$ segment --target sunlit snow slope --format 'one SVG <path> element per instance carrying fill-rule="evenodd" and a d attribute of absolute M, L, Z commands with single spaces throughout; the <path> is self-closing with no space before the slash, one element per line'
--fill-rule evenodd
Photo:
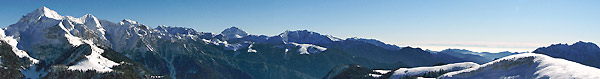
<path fill-rule="evenodd" d="M 454 72 L 450 72 L 443 75 L 437 78 L 446 79 L 507 79 L 545 79 L 549 78 L 552 79 L 600 79 L 600 69 L 595 68 L 587 66 L 574 62 L 562 59 L 550 57 L 542 54 L 528 53 L 523 54 L 511 55 L 482 65 L 478 67 L 463 70 Z"/>
<path fill-rule="evenodd" d="M 390 78 L 391 79 L 407 78 L 420 77 L 431 75 L 439 76 L 445 72 L 456 71 L 469 68 L 478 67 L 479 65 L 479 64 L 471 62 L 464 62 L 462 63 L 457 63 L 444 65 L 440 66 L 426 67 L 406 68 L 402 68 L 395 70 Z M 439 75 L 434 75 L 437 74 Z M 441 74 L 438 74 L 439 73 Z"/>

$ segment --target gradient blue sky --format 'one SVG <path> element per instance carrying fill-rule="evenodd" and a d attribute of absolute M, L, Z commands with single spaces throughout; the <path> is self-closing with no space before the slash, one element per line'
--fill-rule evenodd
<path fill-rule="evenodd" d="M 79 17 L 89 13 L 99 18 L 117 22 L 123 19 L 131 19 L 153 27 L 160 25 L 191 27 L 198 31 L 218 33 L 227 27 L 236 26 L 252 34 L 276 35 L 286 30 L 294 30 L 305 29 L 344 38 L 353 37 L 373 38 L 401 46 L 414 46 L 427 49 L 440 50 L 448 48 L 462 48 L 477 51 L 532 51 L 538 47 L 558 43 L 573 43 L 580 40 L 585 41 L 599 43 L 600 39 L 600 5 L 600 0 L 579 0 L 575 1 L 567 0 L 409 0 L 300 0 L 296 1 L 288 0 L 171 0 L 158 0 L 154 1 L 148 0 L 107 0 L 97 1 L 87 0 L 83 1 L 75 0 L 39 0 L 19 0 L 11 1 L 1 0 L 0 5 L 0 27 L 5 27 L 18 21 L 20 17 L 40 7 L 45 6 L 56 11 L 62 15 Z"/>

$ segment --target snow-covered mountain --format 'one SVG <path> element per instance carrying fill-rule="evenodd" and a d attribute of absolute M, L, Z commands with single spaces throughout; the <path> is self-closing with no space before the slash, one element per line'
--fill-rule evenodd
<path fill-rule="evenodd" d="M 278 35 L 284 42 L 293 42 L 303 44 L 310 44 L 323 45 L 330 44 L 336 41 L 340 41 L 339 40 L 338 38 L 331 38 L 331 36 L 326 35 L 322 35 L 316 32 L 314 32 L 306 30 L 300 30 L 296 31 L 286 31 Z"/>
<path fill-rule="evenodd" d="M 541 54 L 529 53 L 524 53 L 522 54 L 512 55 L 481 65 L 482 66 L 447 73 L 437 78 L 446 79 L 469 79 L 473 78 L 475 79 L 490 78 L 497 79 L 495 78 L 504 79 L 508 78 L 511 79 L 549 79 L 595 79 L 600 78 L 600 73 L 600 69 L 584 65 L 574 62 L 558 58 L 554 58 L 546 55 Z"/>
<path fill-rule="evenodd" d="M 577 62 L 582 64 L 598 68 L 600 68 L 600 48 L 595 44 L 591 42 L 584 42 L 580 41 L 571 45 L 565 44 L 554 44 L 550 46 L 546 47 L 542 47 L 535 50 L 533 53 L 538 53 L 547 55 L 553 57 L 565 59 L 571 61 Z"/>
<path fill-rule="evenodd" d="M 355 38 L 340 39 L 334 36 L 306 30 L 289 30 L 274 36 L 258 35 L 249 34 L 240 28 L 235 27 L 227 28 L 219 34 L 203 32 L 198 32 L 191 28 L 160 25 L 154 28 L 133 20 L 125 19 L 119 22 L 115 22 L 99 19 L 89 13 L 81 17 L 63 16 L 45 7 L 41 7 L 22 17 L 18 22 L 0 30 L 0 49 L 5 50 L 0 52 L 0 66 L 5 67 L 6 72 L 19 72 L 19 74 L 0 74 L 8 78 L 144 78 L 224 79 L 250 79 L 254 78 L 263 79 L 312 79 L 325 77 L 330 69 L 340 65 L 353 64 L 360 64 L 359 70 L 367 70 L 366 73 L 381 72 L 361 68 L 390 69 L 428 66 L 476 60 L 466 57 L 454 56 L 450 53 L 442 55 L 425 51 L 417 47 L 400 47 L 373 39 Z"/>
<path fill-rule="evenodd" d="M 222 34 L 224 38 L 227 39 L 232 39 L 241 38 L 249 35 L 249 34 L 242 30 L 236 27 L 231 27 L 229 28 L 228 28 L 221 32 L 221 36 Z"/>
<path fill-rule="evenodd" d="M 42 7 L 24 16 L 18 22 L 7 27 L 3 33 L 5 33 L 3 41 L 8 42 L 17 53 L 14 53 L 22 57 L 29 58 L 29 60 L 33 60 L 33 64 L 38 64 L 31 66 L 50 65 L 54 65 L 61 64 L 66 65 L 68 70 L 81 70 L 85 71 L 90 70 L 94 70 L 100 72 L 108 72 L 112 71 L 111 67 L 119 65 L 119 64 L 100 55 L 105 51 L 97 46 L 111 46 L 105 36 L 105 31 L 97 18 L 90 14 L 88 14 L 79 18 L 75 18 L 71 16 L 62 16 L 57 13 L 56 12 L 45 7 Z M 31 72 L 33 73 L 23 74 L 28 78 L 36 78 L 40 76 L 44 76 L 45 71 L 39 71 L 47 68 L 41 67 L 33 68 L 25 67 L 28 69 L 22 69 L 23 72 Z M 82 56 L 84 58 L 75 58 L 76 60 L 61 60 L 68 55 L 78 57 Z M 79 48 L 83 44 L 87 44 L 87 47 Z M 36 63 L 38 59 L 41 63 Z M 23 51 L 27 51 L 25 55 Z M 80 54 L 73 54 L 75 53 L 82 53 Z"/>
<path fill-rule="evenodd" d="M 79 18 L 75 18 L 70 16 L 59 16 L 56 12 L 45 7 L 43 7 L 33 11 L 22 18 L 15 24 L 13 24 L 7 27 L 5 32 L 7 36 L 12 36 L 18 41 L 17 48 L 27 51 L 33 57 L 42 60 L 51 60 L 56 59 L 57 55 L 60 55 L 65 52 L 70 48 L 85 43 L 94 43 L 98 45 L 109 46 L 107 41 L 105 37 L 105 31 L 102 26 L 101 27 L 99 21 L 97 18 L 90 14 L 84 16 Z M 84 42 L 84 40 L 89 41 L 91 42 Z M 52 52 L 54 53 L 47 53 Z"/>
<path fill-rule="evenodd" d="M 18 22 L 0 30 L 2 39 L 13 53 L 22 60 L 23 65 L 13 65 L 24 67 L 16 69 L 23 74 L 14 76 L 20 78 L 64 78 L 69 75 L 73 78 L 88 78 L 93 77 L 98 78 L 116 76 L 120 78 L 245 78 L 319 78 L 325 75 L 326 71 L 335 65 L 356 63 L 371 67 L 375 67 L 388 61 L 377 61 L 347 53 L 338 47 L 345 40 L 329 35 L 324 35 L 307 30 L 287 31 L 275 36 L 251 35 L 236 27 L 227 28 L 219 34 L 198 32 L 193 29 L 183 27 L 161 26 L 153 28 L 132 20 L 126 19 L 116 23 L 100 19 L 90 14 L 81 17 L 63 16 L 45 7 L 41 7 L 22 17 Z M 382 50 L 389 50 L 385 48 L 400 48 L 374 40 L 369 40 L 355 45 L 360 46 L 369 45 Z M 401 62 L 393 62 L 389 66 L 407 66 Z M 307 63 L 322 63 L 317 65 L 299 66 Z M 93 75 L 86 75 L 97 72 L 103 72 Z M 267 71 L 254 70 L 252 69 L 262 69 Z M 363 48 L 357 50 L 369 50 Z M 434 65 L 431 61 L 428 65 Z M 236 75 L 228 75 L 234 73 Z"/>

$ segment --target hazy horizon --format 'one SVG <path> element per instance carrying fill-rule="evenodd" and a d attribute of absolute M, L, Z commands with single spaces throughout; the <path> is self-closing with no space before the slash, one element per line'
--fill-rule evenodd
<path fill-rule="evenodd" d="M 219 33 L 224 29 L 234 26 L 238 27 L 251 34 L 272 36 L 288 30 L 300 30 L 304 29 L 342 38 L 356 37 L 377 39 L 387 43 L 403 46 L 417 47 L 438 51 L 449 48 L 464 49 L 480 52 L 499 52 L 503 51 L 520 52 L 532 51 L 539 47 L 548 46 L 552 44 L 565 43 L 571 44 L 580 41 L 599 43 L 600 10 L 595 8 L 600 6 L 596 5 L 599 1 L 561 1 L 557 0 L 535 1 L 510 0 L 504 1 L 480 1 L 476 0 L 456 1 L 331 1 L 253 1 L 232 2 L 224 1 L 142 1 L 19 1 L 0 1 L 0 27 L 4 28 L 15 23 L 24 15 L 38 8 L 45 6 L 56 11 L 61 15 L 68 16 L 80 17 L 86 14 L 92 14 L 98 18 L 116 22 L 125 19 L 131 19 L 152 27 L 160 25 L 189 27 L 201 32 Z M 67 3 L 73 5 L 65 5 L 61 3 Z"/>

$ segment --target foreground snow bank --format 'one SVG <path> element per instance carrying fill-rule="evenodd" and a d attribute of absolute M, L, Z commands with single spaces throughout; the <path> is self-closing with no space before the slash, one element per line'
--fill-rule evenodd
<path fill-rule="evenodd" d="M 522 79 L 537 79 L 541 78 L 546 79 L 546 78 L 555 79 L 600 79 L 600 69 L 595 68 L 587 66 L 574 62 L 562 59 L 557 58 L 553 58 L 542 54 L 528 53 L 523 53 L 525 54 L 520 54 L 508 56 L 485 64 L 478 67 L 452 72 L 447 73 L 437 78 L 448 79 L 487 79 L 508 78 L 515 79 L 513 78 Z"/>
<path fill-rule="evenodd" d="M 456 71 L 469 68 L 477 67 L 480 65 L 472 62 L 464 62 L 462 63 L 457 63 L 444 65 L 440 66 L 426 67 L 406 68 L 402 68 L 395 70 L 393 74 L 390 78 L 390 79 L 409 78 L 416 77 L 420 77 L 429 75 L 433 75 L 437 76 L 442 74 L 445 72 Z M 439 75 L 436 75 L 437 74 Z"/>

